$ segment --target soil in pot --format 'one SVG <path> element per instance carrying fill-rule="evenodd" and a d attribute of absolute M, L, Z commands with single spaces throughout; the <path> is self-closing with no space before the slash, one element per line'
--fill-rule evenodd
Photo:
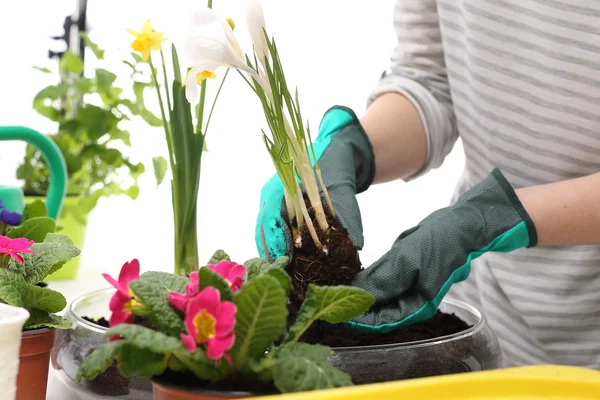
<path fill-rule="evenodd" d="M 22 341 L 20 349 L 20 359 L 19 370 L 17 378 L 17 393 L 16 400 L 46 400 L 46 395 L 50 361 L 50 353 L 53 346 L 55 334 L 55 330 L 51 329 L 41 329 L 32 331 L 25 331 L 22 336 Z"/>

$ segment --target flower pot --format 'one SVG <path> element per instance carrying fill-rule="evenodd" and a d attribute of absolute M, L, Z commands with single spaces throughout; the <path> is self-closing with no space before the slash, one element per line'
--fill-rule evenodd
<path fill-rule="evenodd" d="M 207 390 L 186 385 L 180 385 L 171 383 L 166 380 L 155 379 L 152 381 L 153 389 L 153 400 L 222 400 L 248 398 L 258 396 L 263 394 L 255 394 L 248 392 L 243 392 L 225 391 L 221 392 L 217 391 Z"/>
<path fill-rule="evenodd" d="M 334 351 L 329 360 L 331 365 L 351 375 L 354 384 L 367 384 L 475 371 L 489 370 L 503 367 L 501 351 L 497 338 L 479 311 L 466 303 L 444 299 L 440 306 L 440 311 L 457 316 L 472 327 L 461 332 L 432 339 L 394 344 L 373 346 L 341 347 L 333 348 Z"/>
<path fill-rule="evenodd" d="M 66 316 L 73 324 L 71 329 L 57 332 L 54 348 L 52 352 L 52 367 L 56 370 L 55 375 L 64 387 L 71 392 L 77 393 L 82 399 L 93 398 L 129 400 L 152 400 L 152 385 L 151 380 L 137 377 L 127 378 L 123 377 L 114 365 L 91 381 L 84 380 L 77 382 L 76 378 L 78 370 L 83 360 L 97 348 L 108 341 L 103 335 L 108 330 L 82 318 L 86 317 L 110 317 L 109 302 L 116 289 L 111 288 L 98 290 L 79 297 L 72 302 L 67 311 Z"/>
<path fill-rule="evenodd" d="M 23 332 L 20 353 L 20 360 L 19 371 L 17 379 L 17 400 L 45 400 L 46 396 L 50 357 L 50 354 L 54 343 L 55 333 L 55 329 L 40 329 L 36 330 Z"/>
<path fill-rule="evenodd" d="M 24 309 L 0 303 L 0 358 L 1 362 L 0 375 L 0 389 L 3 395 L 2 399 L 11 400 L 15 400 L 17 376 L 19 369 L 19 353 L 21 345 L 22 328 L 24 324 L 29 317 L 29 313 Z"/>
<path fill-rule="evenodd" d="M 69 237 L 77 248 L 83 251 L 83 247 L 85 240 L 87 229 L 87 215 L 80 216 L 74 211 L 82 197 L 75 195 L 68 195 L 64 200 L 61 215 L 57 222 L 57 226 L 61 228 L 60 233 Z M 65 264 L 63 267 L 53 274 L 49 275 L 45 280 L 55 280 L 74 279 L 77 275 L 81 257 L 76 257 Z M 39 196 L 33 196 L 27 195 L 24 200 L 27 204 L 37 200 L 45 200 L 45 197 Z"/>

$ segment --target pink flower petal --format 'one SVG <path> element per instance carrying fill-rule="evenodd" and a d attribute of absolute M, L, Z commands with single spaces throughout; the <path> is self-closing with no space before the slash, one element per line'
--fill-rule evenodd
<path fill-rule="evenodd" d="M 16 251 L 19 252 L 23 252 L 31 247 L 34 243 L 34 242 L 26 238 L 17 238 L 9 241 L 8 245 Z"/>
<path fill-rule="evenodd" d="M 212 338 L 208 342 L 206 353 L 207 357 L 213 360 L 218 360 L 222 358 L 229 349 L 234 345 L 235 336 L 232 332 L 232 334 L 221 338 L 217 337 Z"/>
<path fill-rule="evenodd" d="M 10 243 L 11 239 L 5 236 L 1 235 L 0 236 L 0 247 L 7 247 L 8 243 Z"/>
<path fill-rule="evenodd" d="M 222 337 L 231 334 L 235 326 L 236 321 L 235 316 L 237 309 L 234 303 L 226 301 L 221 303 L 219 313 L 216 317 L 217 321 L 216 320 L 215 331 L 217 337 Z"/>
<path fill-rule="evenodd" d="M 12 252 L 7 253 L 14 258 L 18 263 L 22 264 L 24 260 L 19 254 Z"/>
<path fill-rule="evenodd" d="M 196 343 L 195 338 L 190 335 L 181 334 L 180 337 L 184 345 L 188 351 L 189 353 L 193 353 L 195 351 L 196 347 Z"/>
<path fill-rule="evenodd" d="M 189 301 L 188 297 L 177 292 L 171 292 L 169 295 L 169 302 L 177 309 L 184 312 L 186 311 L 186 308 Z"/>
<path fill-rule="evenodd" d="M 113 327 L 120 324 L 125 323 L 132 323 L 134 319 L 134 318 L 133 314 L 125 312 L 126 311 L 120 310 L 115 310 L 112 314 L 110 320 L 110 327 Z"/>
<path fill-rule="evenodd" d="M 138 259 L 134 259 L 130 262 L 127 262 L 123 264 L 122 268 L 119 275 L 119 282 L 120 286 L 128 289 L 130 281 L 138 280 L 140 275 L 140 265 Z"/>
<path fill-rule="evenodd" d="M 114 287 L 123 295 L 129 297 L 129 294 L 128 287 L 123 287 L 113 278 L 109 275 L 105 273 L 101 275 Z"/>
<path fill-rule="evenodd" d="M 185 290 L 187 295 L 189 296 L 193 296 L 199 292 L 199 279 L 198 272 L 191 272 L 190 277 L 191 281 L 187 284 L 186 285 Z"/>
<path fill-rule="evenodd" d="M 220 301 L 220 292 L 216 289 L 212 287 L 207 287 L 200 292 L 192 299 L 192 303 L 197 304 L 198 308 L 194 315 L 201 309 L 206 309 L 207 312 L 213 316 L 217 316 L 219 311 Z"/>
<path fill-rule="evenodd" d="M 109 309 L 114 312 L 114 311 L 123 310 L 125 305 L 130 299 L 130 297 L 122 294 L 120 291 L 117 291 L 111 298 L 109 305 Z"/>

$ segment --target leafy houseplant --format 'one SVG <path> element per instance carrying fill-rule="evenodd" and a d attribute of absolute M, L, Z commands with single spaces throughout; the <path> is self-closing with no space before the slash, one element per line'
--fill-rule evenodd
<path fill-rule="evenodd" d="M 0 302 L 10 305 L 27 309 L 30 318 L 24 323 L 21 350 L 21 356 L 17 386 L 17 400 L 45 399 L 50 353 L 53 343 L 55 329 L 68 329 L 71 325 L 69 321 L 55 314 L 65 309 L 66 301 L 63 295 L 42 285 L 42 281 L 50 274 L 60 269 L 67 262 L 80 254 L 79 250 L 67 236 L 55 233 L 55 221 L 45 216 L 45 207 L 42 202 L 35 202 L 27 206 L 18 224 L 15 216 L 8 224 L 5 219 L 0 224 L 3 233 L 0 237 Z"/>
<path fill-rule="evenodd" d="M 240 390 L 258 393 L 303 391 L 351 385 L 351 377 L 325 363 L 332 351 L 329 347 L 304 343 L 298 340 L 312 323 L 319 320 L 331 323 L 342 323 L 364 312 L 372 305 L 373 297 L 360 289 L 342 286 L 332 287 L 310 286 L 305 300 L 293 324 L 288 328 L 288 298 L 291 292 L 291 279 L 284 269 L 288 258 L 281 258 L 271 264 L 259 258 L 252 259 L 241 265 L 232 262 L 224 252 L 218 250 L 205 267 L 187 277 L 158 272 L 146 272 L 140 276 L 137 260 L 125 264 L 118 280 L 106 277 L 117 289 L 111 301 L 112 306 L 111 328 L 106 335 L 111 341 L 96 349 L 82 364 L 78 374 L 79 379 L 92 379 L 111 366 L 114 360 L 124 376 L 154 377 L 155 395 L 161 386 L 193 382 L 194 390 L 212 389 L 221 391 Z M 135 316 L 143 319 L 145 324 L 133 323 Z"/>
<path fill-rule="evenodd" d="M 128 97 L 124 87 L 118 86 L 115 73 L 103 68 L 96 68 L 91 77 L 83 75 L 84 67 L 81 57 L 68 50 L 62 57 L 59 65 L 60 83 L 43 88 L 34 98 L 33 107 L 41 115 L 58 125 L 57 131 L 48 136 L 58 145 L 65 159 L 68 175 L 68 196 L 59 223 L 81 249 L 83 245 L 87 217 L 101 197 L 124 194 L 135 200 L 140 192 L 136 180 L 145 170 L 144 164 L 133 162 L 122 150 L 130 145 L 130 133 L 124 129 L 123 123 L 140 116 L 151 126 L 160 126 L 160 120 L 144 106 L 144 90 L 150 85 L 147 70 L 139 55 L 132 53 L 132 60 L 124 62 L 132 68 L 133 96 Z M 37 197 L 47 194 L 49 179 L 48 167 L 40 151 L 32 146 L 28 146 L 22 163 L 17 170 L 17 178 L 22 180 L 25 195 Z M 99 61 L 104 60 L 104 51 L 84 35 L 85 43 Z M 73 277 L 78 265 L 71 263 L 62 272 L 69 271 L 66 277 Z M 132 182 L 126 182 L 122 177 L 126 171 Z M 50 69 L 37 67 L 39 71 L 49 74 Z"/>

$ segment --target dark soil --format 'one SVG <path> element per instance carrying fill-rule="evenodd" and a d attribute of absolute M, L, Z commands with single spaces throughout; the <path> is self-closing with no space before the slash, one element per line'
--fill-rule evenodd
<path fill-rule="evenodd" d="M 301 340 L 309 343 L 326 345 L 332 347 L 347 347 L 391 344 L 404 343 L 425 340 L 449 335 L 461 332 L 469 328 L 470 326 L 453 314 L 446 314 L 438 311 L 436 315 L 430 319 L 417 324 L 411 325 L 386 334 L 366 333 L 353 331 L 338 325 L 314 324 L 302 335 Z"/>
<path fill-rule="evenodd" d="M 103 317 L 99 318 L 91 318 L 86 316 L 82 316 L 83 319 L 94 324 L 101 326 L 105 328 L 109 328 L 110 327 L 109 322 L 106 318 Z M 134 315 L 134 324 L 135 324 L 147 327 L 152 329 L 152 326 L 149 321 L 143 318 L 136 315 L 135 317 Z"/>
<path fill-rule="evenodd" d="M 326 286 L 344 285 L 350 283 L 361 269 L 361 265 L 357 249 L 349 239 L 347 230 L 336 220 L 330 214 L 326 209 L 330 229 L 325 235 L 315 223 L 315 228 L 321 243 L 327 247 L 327 253 L 320 250 L 314 243 L 306 224 L 300 229 L 299 233 L 302 238 L 302 247 L 294 249 L 294 257 L 288 268 L 291 274 L 294 287 L 292 301 L 298 308 L 303 301 L 307 290 L 310 283 Z M 310 206 L 310 203 L 306 202 L 309 214 L 314 217 L 314 212 Z"/>
<path fill-rule="evenodd" d="M 194 374 L 175 372 L 167 370 L 160 376 L 152 378 L 160 384 L 188 390 L 196 392 L 219 392 L 221 397 L 224 392 L 250 392 L 254 394 L 262 395 L 279 394 L 280 392 L 271 384 L 239 375 L 230 376 L 225 380 L 217 382 L 206 382 L 200 381 Z"/>

